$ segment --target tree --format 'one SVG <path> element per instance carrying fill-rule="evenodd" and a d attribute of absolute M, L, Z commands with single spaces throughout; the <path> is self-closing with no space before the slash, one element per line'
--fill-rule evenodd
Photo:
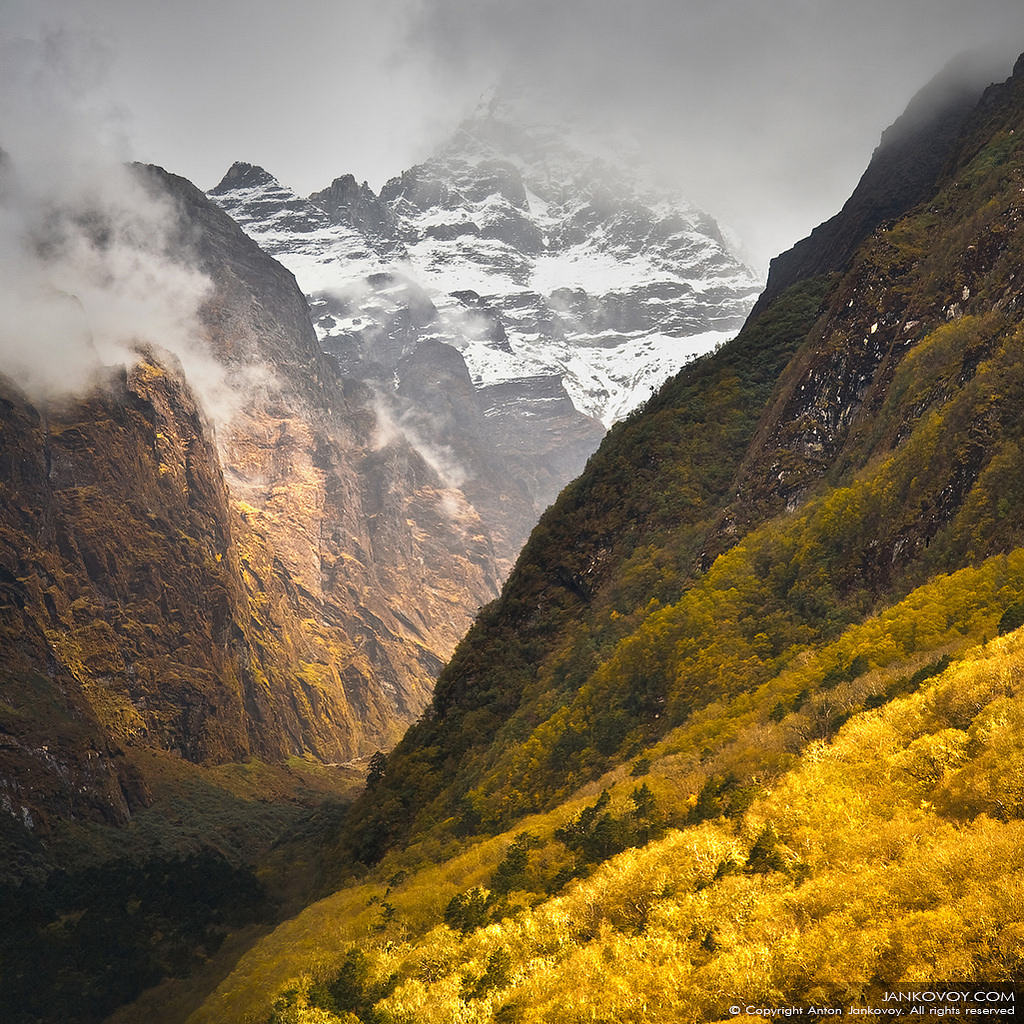
<path fill-rule="evenodd" d="M 784 856 L 778 848 L 779 838 L 772 824 L 768 823 L 756 839 L 749 853 L 745 870 L 749 873 L 767 873 L 773 871 L 787 872 L 787 866 Z"/>
<path fill-rule="evenodd" d="M 386 773 L 387 757 L 383 752 L 377 751 L 370 757 L 366 785 L 367 789 L 373 789 L 383 779 Z"/>

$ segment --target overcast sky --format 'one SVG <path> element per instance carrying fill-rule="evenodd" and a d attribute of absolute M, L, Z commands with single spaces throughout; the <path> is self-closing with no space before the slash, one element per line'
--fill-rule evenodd
<path fill-rule="evenodd" d="M 654 161 L 691 197 L 741 237 L 752 259 L 761 265 L 839 209 L 860 176 L 883 129 L 898 116 L 911 96 L 959 52 L 994 42 L 1006 48 L 1005 74 L 1024 45 L 1023 0 L 486 0 L 175 0 L 0 0 L 0 60 L 34 51 L 44 64 L 11 85 L 0 115 L 10 119 L 18 91 L 28 104 L 22 120 L 41 119 L 30 98 L 46 75 L 60 80 L 86 131 L 101 135 L 120 157 L 157 163 L 210 189 L 235 159 L 259 163 L 302 194 L 321 188 L 343 172 L 378 187 L 388 178 L 425 157 L 504 74 L 528 79 L 548 110 L 566 110 L 578 121 L 633 129 Z M 0 147 L 12 133 L 0 122 Z"/>

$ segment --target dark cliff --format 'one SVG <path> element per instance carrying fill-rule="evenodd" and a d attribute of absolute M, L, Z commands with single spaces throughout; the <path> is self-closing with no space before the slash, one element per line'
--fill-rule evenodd
<path fill-rule="evenodd" d="M 814 229 L 810 235 L 771 261 L 767 283 L 749 317 L 754 320 L 784 289 L 800 281 L 844 268 L 858 247 L 881 223 L 900 217 L 932 193 L 953 152 L 986 86 L 1004 76 L 1008 65 L 991 56 L 970 53 L 954 61 L 917 94 L 900 117 L 885 132 L 858 185 L 839 213 Z"/>

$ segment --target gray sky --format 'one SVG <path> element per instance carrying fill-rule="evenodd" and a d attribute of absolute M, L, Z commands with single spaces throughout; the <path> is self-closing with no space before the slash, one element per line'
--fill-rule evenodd
<path fill-rule="evenodd" d="M 0 57 L 36 50 L 42 63 L 21 72 L 0 110 L 0 121 L 21 118 L 23 138 L 42 116 L 28 97 L 48 75 L 59 81 L 73 110 L 61 123 L 75 121 L 122 157 L 155 162 L 209 189 L 235 159 L 259 163 L 304 195 L 349 172 L 375 186 L 427 156 L 503 74 L 528 80 L 546 108 L 610 128 L 628 127 L 641 138 L 654 163 L 743 240 L 751 257 L 761 265 L 839 209 L 853 188 L 882 132 L 923 84 L 958 52 L 993 42 L 1007 47 L 1006 74 L 1024 43 L 1024 4 L 1019 0 L 483 0 L 175 0 L 1 0 Z M 13 131 L 0 122 L 0 146 L 8 145 Z M 27 99 L 21 113 L 10 92 Z"/>

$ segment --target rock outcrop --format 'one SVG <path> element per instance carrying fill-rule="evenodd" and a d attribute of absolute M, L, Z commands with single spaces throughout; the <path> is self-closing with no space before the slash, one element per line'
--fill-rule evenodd
<path fill-rule="evenodd" d="M 810 235 L 771 261 L 767 283 L 750 314 L 754 320 L 782 291 L 801 280 L 844 268 L 860 244 L 883 222 L 900 217 L 931 194 L 986 86 L 1006 75 L 1003 59 L 971 53 L 952 62 L 914 97 L 903 114 L 883 133 L 880 143 L 860 181 L 840 212 L 813 230 Z"/>

